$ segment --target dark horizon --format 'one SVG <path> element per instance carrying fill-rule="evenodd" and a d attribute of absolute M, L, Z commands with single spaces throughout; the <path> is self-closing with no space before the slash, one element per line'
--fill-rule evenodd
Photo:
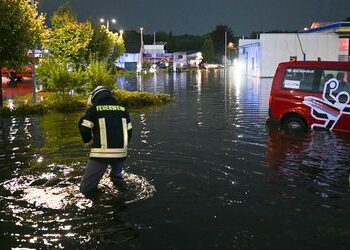
<path fill-rule="evenodd" d="M 342 21 L 349 17 L 350 1 L 340 0 L 335 0 L 331 2 L 327 0 L 310 0 L 306 2 L 303 0 L 281 0 L 277 2 L 272 0 L 267 0 L 259 2 L 252 0 L 239 1 L 237 0 L 230 0 L 212 1 L 206 0 L 199 2 L 192 0 L 179 0 L 171 4 L 162 1 L 156 0 L 149 2 L 141 2 L 134 0 L 102 0 L 98 2 L 91 0 L 58 0 L 54 1 L 46 0 L 39 1 L 39 11 L 47 13 L 48 20 L 53 12 L 61 5 L 67 2 L 71 4 L 80 21 L 89 19 L 98 24 L 100 18 L 115 18 L 118 23 L 111 28 L 129 30 L 138 30 L 143 26 L 145 34 L 152 34 L 160 31 L 167 32 L 171 32 L 175 35 L 189 34 L 196 35 L 204 35 L 215 29 L 216 25 L 226 25 L 231 28 L 236 36 L 249 36 L 252 32 L 261 31 L 265 32 L 274 30 L 291 31 L 301 30 L 305 27 L 310 27 L 311 23 L 316 21 L 321 22 L 335 22 Z"/>

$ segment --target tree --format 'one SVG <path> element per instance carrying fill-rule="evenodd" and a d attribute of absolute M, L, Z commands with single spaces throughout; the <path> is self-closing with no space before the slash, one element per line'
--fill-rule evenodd
<path fill-rule="evenodd" d="M 201 48 L 204 40 L 202 36 L 196 35 L 190 35 L 186 34 L 182 35 L 175 35 L 171 32 L 167 33 L 161 31 L 156 33 L 156 42 L 161 42 L 165 44 L 165 48 L 167 52 L 171 53 L 180 51 L 190 53 L 194 52 L 198 52 Z M 135 31 L 132 30 L 124 32 L 126 51 L 130 53 L 136 53 L 140 51 L 140 33 Z M 144 44 L 153 44 L 154 38 L 154 34 L 143 34 Z"/>
<path fill-rule="evenodd" d="M 122 35 L 107 30 L 105 26 L 99 27 L 93 24 L 93 34 L 92 39 L 88 47 L 91 54 L 95 54 L 99 60 L 103 60 L 108 61 L 109 65 L 114 65 L 115 60 L 119 57 L 123 55 L 125 52 L 124 40 Z"/>
<path fill-rule="evenodd" d="M 116 59 L 125 54 L 126 50 L 125 51 L 125 46 L 124 39 L 122 34 L 119 34 L 119 35 L 115 33 L 114 36 L 114 44 L 112 53 L 111 57 L 114 63 Z"/>
<path fill-rule="evenodd" d="M 215 56 L 214 45 L 213 40 L 209 37 L 207 38 L 206 38 L 203 44 L 202 48 L 202 52 L 204 61 L 209 62 L 213 62 L 215 60 Z"/>
<path fill-rule="evenodd" d="M 100 61 L 95 59 L 94 56 L 90 56 L 91 58 L 89 59 L 90 63 L 85 72 L 84 71 L 85 82 L 85 86 L 90 92 L 98 86 L 101 85 L 108 87 L 109 89 L 113 89 L 116 87 L 115 76 L 111 73 L 111 69 L 108 68 L 108 65 L 106 61 Z"/>
<path fill-rule="evenodd" d="M 53 15 L 51 19 L 52 29 L 48 31 L 44 40 L 44 46 L 49 49 L 52 55 L 56 58 L 62 61 L 73 63 L 80 63 L 85 57 L 88 50 L 88 47 L 92 39 L 93 31 L 91 23 L 87 22 L 79 23 L 70 5 L 65 4 L 58 9 Z"/>
<path fill-rule="evenodd" d="M 135 53 L 140 52 L 140 48 L 141 44 L 140 39 L 140 33 L 134 30 L 126 30 L 124 33 L 124 35 L 126 51 L 130 53 Z"/>
<path fill-rule="evenodd" d="M 184 35 L 175 36 L 174 39 L 174 43 L 173 52 L 180 51 L 189 52 L 187 53 L 193 52 L 197 52 L 201 47 L 203 43 L 203 41 L 201 37 L 199 36 L 184 34 Z"/>
<path fill-rule="evenodd" d="M 176 42 L 175 37 L 174 37 L 172 32 L 169 32 L 168 35 L 167 43 L 167 47 L 169 52 L 177 52 L 176 47 Z"/>
<path fill-rule="evenodd" d="M 41 40 L 41 36 L 44 32 L 45 28 L 44 24 L 45 18 L 43 14 L 38 14 L 37 9 L 37 5 L 32 5 L 26 0 L 0 0 L 0 8 L 1 12 L 0 19 L 0 69 L 3 67 L 17 67 L 24 63 L 28 62 L 27 54 L 29 50 L 33 49 L 35 44 L 39 44 Z M 0 108 L 2 108 L 2 78 L 0 72 Z"/>
<path fill-rule="evenodd" d="M 260 35 L 262 32 L 260 31 L 254 31 L 252 32 L 251 33 L 249 39 L 259 39 Z"/>
<path fill-rule="evenodd" d="M 225 32 L 227 32 L 227 42 L 231 42 L 234 41 L 234 35 L 232 31 L 228 26 L 224 25 L 217 25 L 215 29 L 215 30 L 210 33 L 210 37 L 212 38 L 214 45 L 215 53 L 218 58 L 220 58 L 223 54 L 224 56 L 225 44 Z"/>

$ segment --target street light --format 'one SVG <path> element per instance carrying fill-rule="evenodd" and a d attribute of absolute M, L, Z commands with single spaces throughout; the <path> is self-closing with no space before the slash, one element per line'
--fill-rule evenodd
<path fill-rule="evenodd" d="M 143 52 L 144 48 L 143 35 L 143 29 L 141 26 L 140 31 L 141 46 L 140 49 L 140 65 L 142 69 L 143 59 Z"/>
<path fill-rule="evenodd" d="M 224 54 L 225 52 L 224 59 L 224 68 L 225 72 L 226 73 L 227 68 L 227 31 L 225 31 L 225 48 L 224 52 L 225 50 Z M 225 73 L 225 76 L 226 76 L 226 74 Z"/>
<path fill-rule="evenodd" d="M 105 20 L 104 18 L 100 18 L 100 23 L 104 23 L 106 20 L 106 27 L 108 31 L 109 29 L 109 23 L 110 21 L 115 24 L 116 23 L 116 19 L 112 18 L 114 19 L 107 19 Z"/>
<path fill-rule="evenodd" d="M 120 30 L 119 31 L 120 36 L 123 36 L 123 32 L 124 32 L 122 29 Z"/>
<path fill-rule="evenodd" d="M 143 29 L 141 26 L 140 31 L 140 32 L 141 38 L 140 36 L 141 40 L 141 47 L 143 50 Z"/>

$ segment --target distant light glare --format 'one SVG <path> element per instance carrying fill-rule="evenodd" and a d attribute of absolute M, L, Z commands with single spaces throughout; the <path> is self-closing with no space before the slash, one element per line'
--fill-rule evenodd
<path fill-rule="evenodd" d="M 39 163 L 43 162 L 43 158 L 44 159 L 41 155 L 37 160 L 38 164 Z"/>
<path fill-rule="evenodd" d="M 12 110 L 15 108 L 14 101 L 13 99 L 9 99 L 8 102 L 8 107 L 11 111 Z"/>
<path fill-rule="evenodd" d="M 236 89 L 236 96 L 239 96 L 240 94 L 240 87 L 244 73 L 244 64 L 238 60 L 236 58 L 233 63 L 234 65 L 234 82 Z"/>

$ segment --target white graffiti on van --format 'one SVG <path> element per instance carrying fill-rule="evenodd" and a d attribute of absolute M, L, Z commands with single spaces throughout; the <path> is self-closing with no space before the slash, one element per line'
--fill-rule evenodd
<path fill-rule="evenodd" d="M 338 92 L 339 83 L 336 78 L 332 78 L 325 83 L 323 90 L 322 99 L 317 97 L 311 96 L 305 96 L 303 103 L 311 108 L 311 114 L 315 119 L 319 121 L 323 121 L 323 124 L 317 123 L 311 124 L 311 129 L 318 128 L 325 128 L 331 130 L 335 127 L 340 117 L 344 114 L 350 114 L 350 95 L 347 91 L 342 91 Z"/>

